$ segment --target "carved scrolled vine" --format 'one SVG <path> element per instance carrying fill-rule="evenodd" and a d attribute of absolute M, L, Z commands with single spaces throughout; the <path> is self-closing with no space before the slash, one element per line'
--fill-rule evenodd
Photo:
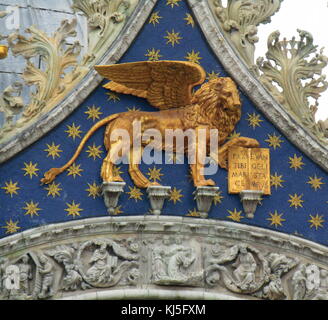
<path fill-rule="evenodd" d="M 138 4 L 139 0 L 96 0 L 92 1 L 80 0 L 73 0 L 73 7 L 74 11 L 84 13 L 87 17 L 89 29 L 88 38 L 88 47 L 86 55 L 81 57 L 81 44 L 77 40 L 72 44 L 67 44 L 67 39 L 76 37 L 77 19 L 70 21 L 64 20 L 52 36 L 32 26 L 25 31 L 32 36 L 28 38 L 17 33 L 10 34 L 7 39 L 10 48 L 14 56 L 23 56 L 26 60 L 26 67 L 22 77 L 26 85 L 31 86 L 28 104 L 24 105 L 22 98 L 18 94 L 18 84 L 16 83 L 7 88 L 0 96 L 0 111 L 4 116 L 4 124 L 0 131 L 0 143 L 7 141 L 21 130 L 32 124 L 43 114 L 50 111 L 68 95 L 105 53 L 124 27 L 129 17 Z M 15 115 L 15 123 L 13 120 Z"/>
<path fill-rule="evenodd" d="M 123 27 L 127 17 L 135 7 L 138 1 L 139 0 L 97 0 L 93 1 L 85 0 L 73 0 L 73 4 L 72 8 L 77 12 L 82 12 L 87 18 L 89 30 L 88 43 L 88 52 L 85 58 L 89 63 L 99 57 L 108 49 L 108 45 L 116 37 L 118 33 Z"/>
<path fill-rule="evenodd" d="M 205 282 L 211 287 L 223 286 L 231 292 L 250 295 L 259 298 L 269 300 L 286 300 L 290 295 L 283 283 L 285 275 L 298 265 L 299 261 L 295 258 L 291 258 L 281 254 L 270 252 L 264 255 L 258 250 L 251 246 L 238 244 L 232 246 L 226 243 L 215 243 L 208 247 L 205 262 Z"/>
<path fill-rule="evenodd" d="M 296 271 L 293 276 L 291 282 L 293 290 L 293 300 L 328 300 L 328 270 L 320 268 L 313 264 L 301 264 Z"/>
<path fill-rule="evenodd" d="M 271 34 L 268 39 L 268 51 L 266 54 L 266 60 L 260 57 L 257 61 L 257 66 L 261 72 L 260 79 L 262 82 L 271 93 L 286 109 L 291 114 L 323 142 L 327 144 L 328 132 L 327 121 L 316 122 L 315 115 L 318 109 L 318 101 L 320 94 L 328 88 L 328 83 L 325 76 L 321 73 L 328 63 L 328 59 L 323 53 L 323 48 L 319 52 L 313 42 L 313 37 L 307 31 L 298 30 L 300 40 L 296 40 L 294 36 L 289 42 L 286 38 L 280 40 L 280 34 L 277 30 Z M 309 102 L 309 97 L 315 100 L 314 106 Z"/>
<path fill-rule="evenodd" d="M 75 30 L 77 23 L 75 19 L 70 22 L 66 20 L 62 21 L 61 25 L 53 35 L 49 36 L 42 31 L 33 26 L 26 30 L 32 37 L 27 38 L 16 33 L 11 34 L 8 38 L 8 42 L 12 51 L 15 56 L 22 55 L 27 61 L 27 65 L 22 76 L 25 83 L 34 88 L 30 90 L 30 102 L 25 106 L 20 96 L 22 89 L 22 84 L 17 82 L 5 89 L 0 100 L 0 111 L 5 114 L 5 125 L 0 131 L 0 140 L 7 134 L 13 133 L 19 128 L 34 120 L 39 116 L 53 108 L 68 92 L 89 69 L 82 66 L 78 66 L 78 58 L 81 51 L 81 47 L 78 41 L 70 45 L 65 44 L 67 38 L 76 36 Z M 41 58 L 41 67 L 30 60 L 34 58 L 38 59 Z M 13 120 L 14 115 L 19 115 L 19 119 L 15 124 Z M 18 95 L 13 96 L 14 92 Z"/>
<path fill-rule="evenodd" d="M 258 0 L 254 1 L 244 0 L 228 0 L 226 8 L 224 7 L 221 0 L 210 0 L 210 3 L 215 13 L 215 15 L 218 21 L 228 38 L 234 46 L 249 68 L 253 68 L 255 59 L 254 60 L 255 45 L 259 40 L 257 33 L 257 25 L 264 24 L 270 22 L 270 17 L 274 15 L 280 8 L 282 0 Z"/>
<path fill-rule="evenodd" d="M 139 254 L 139 244 L 131 239 L 127 239 L 124 243 L 120 243 L 110 240 L 104 240 L 88 241 L 85 243 L 81 244 L 77 253 L 77 267 L 83 279 L 91 286 L 97 288 L 104 288 L 113 287 L 123 280 L 127 284 L 135 284 L 139 277 Z M 87 255 L 91 249 L 92 254 Z"/>
<path fill-rule="evenodd" d="M 35 91 L 31 94 L 31 102 L 24 111 L 21 121 L 29 120 L 41 111 L 45 111 L 49 106 L 53 99 L 58 100 L 61 94 L 66 91 L 66 86 L 78 78 L 81 72 L 77 67 L 78 62 L 77 59 L 81 51 L 81 47 L 78 41 L 68 47 L 65 43 L 67 38 L 76 36 L 76 27 L 77 23 L 75 19 L 70 22 L 67 20 L 62 21 L 61 25 L 54 34 L 50 37 L 33 26 L 25 30 L 32 36 L 28 39 L 16 33 L 12 34 L 8 39 L 12 51 L 15 56 L 20 55 L 24 57 L 27 61 L 27 67 L 22 75 L 27 85 L 36 87 Z M 30 61 L 31 58 L 40 56 L 45 67 L 41 69 Z M 74 67 L 72 71 L 66 71 L 70 67 Z"/>
<path fill-rule="evenodd" d="M 246 245 L 235 245 L 231 247 L 219 246 L 214 246 L 211 251 L 211 255 L 206 270 L 206 281 L 208 285 L 213 286 L 217 285 L 222 280 L 224 286 L 229 290 L 235 293 L 251 294 L 257 292 L 264 284 L 268 282 L 270 271 L 268 264 L 268 262 L 257 249 Z"/>

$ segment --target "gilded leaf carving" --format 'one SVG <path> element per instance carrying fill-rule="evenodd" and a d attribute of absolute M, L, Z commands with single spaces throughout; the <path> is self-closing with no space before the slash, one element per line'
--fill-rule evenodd
<path fill-rule="evenodd" d="M 328 88 L 328 83 L 325 76 L 321 73 L 327 64 L 328 59 L 323 53 L 323 48 L 318 52 L 318 47 L 313 44 L 313 37 L 307 31 L 297 30 L 301 39 L 297 40 L 293 37 L 289 42 L 286 38 L 280 40 L 280 34 L 277 30 L 271 34 L 268 39 L 268 51 L 266 54 L 266 59 L 260 58 L 256 61 L 261 73 L 260 78 L 263 83 L 277 100 L 295 117 L 322 141 L 327 142 L 326 122 L 321 121 L 317 123 L 315 117 L 318 107 L 318 101 L 320 94 Z M 315 102 L 312 105 L 308 98 L 313 98 Z"/>

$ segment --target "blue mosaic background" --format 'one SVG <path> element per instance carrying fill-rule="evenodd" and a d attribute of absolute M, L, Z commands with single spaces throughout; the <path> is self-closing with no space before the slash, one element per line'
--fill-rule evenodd
<path fill-rule="evenodd" d="M 74 113 L 48 134 L 33 145 L 0 167 L 0 238 L 15 233 L 47 224 L 108 215 L 102 197 L 92 197 L 87 190 L 92 184 L 101 185 L 100 170 L 105 151 L 103 144 L 104 127 L 90 139 L 76 163 L 83 171 L 75 177 L 63 173 L 55 181 L 61 190 L 54 198 L 40 183 L 43 173 L 54 167 L 60 167 L 68 161 L 84 135 L 97 120 L 88 119 L 87 111 L 94 106 L 101 112 L 100 119 L 114 113 L 123 112 L 133 108 L 149 111 L 155 111 L 145 100 L 132 96 L 118 95 L 119 100 L 113 100 L 107 95 L 108 91 L 99 86 Z M 264 199 L 253 220 L 245 218 L 238 195 L 227 195 L 227 172 L 221 169 L 213 178 L 221 189 L 222 200 L 213 207 L 209 217 L 213 219 L 232 221 L 275 230 L 295 235 L 327 245 L 328 241 L 327 232 L 327 210 L 328 202 L 327 191 L 328 175 L 290 143 L 287 138 L 260 113 L 246 96 L 241 93 L 243 108 L 242 118 L 236 129 L 237 134 L 258 139 L 262 147 L 271 149 L 271 159 L 272 175 L 280 177 L 280 185 L 272 186 L 272 195 Z M 175 60 L 185 60 L 189 53 L 195 52 L 203 68 L 209 73 L 228 76 L 209 47 L 199 27 L 188 23 L 186 17 L 192 13 L 183 1 L 176 1 L 177 5 L 167 5 L 166 1 L 159 1 L 153 12 L 159 15 L 158 23 L 147 22 L 137 38 L 120 62 L 130 62 L 148 60 L 147 52 L 153 49 L 161 55 L 160 59 Z M 178 202 L 168 201 L 162 214 L 184 216 L 195 210 L 196 204 L 192 195 L 194 188 L 188 177 L 189 169 L 187 165 L 156 165 L 156 169 L 161 169 L 161 184 L 170 185 L 180 191 L 183 197 Z M 142 200 L 130 199 L 129 189 L 133 184 L 128 174 L 126 165 L 121 165 L 122 176 L 127 183 L 126 192 L 120 199 L 120 215 L 125 216 L 146 214 L 150 208 L 145 192 L 142 190 Z M 74 141 L 66 132 L 73 123 L 83 131 Z M 59 158 L 48 157 L 47 146 L 53 144 L 61 150 Z M 165 37 L 174 30 L 182 38 L 173 47 Z M 88 147 L 95 145 L 103 152 L 95 160 L 87 154 Z M 24 166 L 31 163 L 38 169 L 35 176 L 25 175 Z M 256 128 L 250 125 L 249 117 L 254 114 L 262 120 Z M 303 164 L 297 169 L 291 167 L 290 158 L 298 157 Z M 280 138 L 275 149 L 268 141 L 270 135 Z M 301 206 L 292 206 L 291 197 L 296 195 L 301 201 Z M 37 204 L 36 214 L 28 213 L 28 204 Z M 73 205 L 82 210 L 78 210 L 76 215 L 69 215 L 68 209 Z M 20 188 L 10 195 L 7 187 L 11 183 Z M 155 166 L 141 166 L 145 174 Z M 314 179 L 319 182 L 317 187 L 309 182 Z M 231 212 L 237 213 L 234 217 Z M 272 221 L 273 216 L 278 218 Z"/>

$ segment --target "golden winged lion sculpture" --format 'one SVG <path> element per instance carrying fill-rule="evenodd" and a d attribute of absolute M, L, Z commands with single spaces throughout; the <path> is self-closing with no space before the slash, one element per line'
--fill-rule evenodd
<path fill-rule="evenodd" d="M 100 121 L 92 127 L 82 140 L 73 157 L 63 168 L 54 168 L 47 172 L 41 182 L 45 184 L 51 183 L 55 177 L 70 167 L 76 160 L 88 140 L 96 130 L 103 126 L 107 125 L 105 133 L 104 143 L 108 153 L 103 162 L 101 173 L 104 182 L 123 182 L 122 177 L 114 175 L 114 167 L 116 160 L 113 156 L 115 150 L 122 150 L 120 156 L 125 156 L 124 151 L 129 158 L 129 173 L 136 186 L 140 188 L 146 188 L 157 183 L 150 182 L 138 168 L 142 157 L 144 144 L 138 149 L 132 147 L 131 139 L 128 145 L 124 145 L 125 141 L 119 138 L 113 141 L 111 136 L 115 129 L 126 130 L 133 137 L 133 124 L 138 120 L 141 124 L 141 134 L 150 129 L 157 129 L 164 138 L 166 129 L 174 130 L 179 129 L 185 131 L 191 129 L 196 133 L 195 141 L 183 149 L 183 153 L 188 152 L 188 147 L 197 150 L 197 133 L 199 129 L 206 129 L 206 148 L 199 148 L 209 153 L 210 129 L 218 129 L 218 152 L 212 156 L 222 168 L 227 168 L 227 157 L 228 149 L 233 146 L 241 146 L 250 148 L 259 146 L 258 141 L 245 137 L 234 138 L 226 143 L 227 138 L 233 131 L 241 116 L 241 103 L 237 88 L 232 79 L 223 77 L 211 80 L 205 83 L 206 73 L 200 65 L 194 63 L 181 61 L 159 61 L 151 62 L 147 61 L 95 67 L 99 74 L 112 81 L 103 87 L 119 93 L 130 94 L 147 99 L 149 103 L 161 111 L 153 112 L 131 111 L 112 115 Z M 200 163 L 197 155 L 195 163 L 190 166 L 195 187 L 216 185 L 212 179 L 205 179 L 203 174 L 204 164 Z M 169 145 L 169 149 L 174 152 L 179 152 L 174 145 Z M 203 84 L 200 89 L 193 93 L 193 87 Z M 163 143 L 159 148 L 163 149 Z"/>

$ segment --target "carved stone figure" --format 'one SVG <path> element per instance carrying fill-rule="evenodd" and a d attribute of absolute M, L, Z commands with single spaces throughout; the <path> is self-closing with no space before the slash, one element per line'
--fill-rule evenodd
<path fill-rule="evenodd" d="M 266 257 L 268 261 L 271 272 L 269 276 L 269 283 L 263 289 L 263 293 L 262 298 L 273 300 L 282 300 L 287 297 L 287 293 L 284 288 L 282 283 L 282 279 L 283 275 L 287 273 L 296 266 L 298 261 L 295 259 L 289 258 L 281 254 L 271 253 Z"/>
<path fill-rule="evenodd" d="M 24 255 L 21 259 L 21 261 L 18 265 L 20 273 L 20 291 L 24 294 L 29 295 L 29 280 L 31 280 L 33 278 L 31 265 L 29 263 L 29 259 L 28 255 Z"/>
<path fill-rule="evenodd" d="M 78 268 L 79 272 L 86 283 L 94 287 L 101 288 L 105 288 L 114 286 L 124 279 L 130 284 L 136 283 L 139 278 L 138 269 L 139 271 L 139 264 L 137 260 L 139 259 L 139 246 L 135 240 L 127 239 L 125 246 L 115 241 L 110 240 L 102 241 L 90 241 L 85 243 L 80 246 L 77 256 Z M 86 262 L 84 256 L 85 252 L 88 248 L 96 246 L 96 249 L 93 249 L 91 257 Z"/>
<path fill-rule="evenodd" d="M 293 294 L 293 300 L 303 300 L 304 296 L 305 298 L 306 290 L 306 274 L 305 276 L 306 266 L 302 264 L 294 274 L 292 278 Z"/>
<path fill-rule="evenodd" d="M 206 78 L 206 72 L 198 65 L 193 63 L 181 61 L 159 61 L 151 62 L 147 61 L 107 66 L 97 66 L 96 70 L 103 76 L 114 81 L 104 86 L 116 92 L 135 95 L 141 97 L 147 98 L 148 102 L 162 111 L 158 112 L 147 112 L 135 111 L 112 115 L 97 123 L 85 136 L 73 157 L 63 168 L 54 168 L 45 174 L 42 183 L 48 184 L 73 164 L 81 152 L 82 148 L 95 131 L 101 127 L 107 125 L 105 136 L 105 144 L 108 154 L 103 163 L 101 174 L 104 182 L 122 182 L 123 178 L 114 175 L 114 165 L 119 156 L 129 156 L 129 173 L 136 186 L 141 188 L 145 188 L 158 183 L 151 183 L 142 173 L 139 168 L 139 164 L 142 157 L 143 148 L 153 139 L 145 142 L 140 135 L 152 129 L 159 130 L 161 137 L 165 137 L 168 129 L 174 130 L 179 129 L 185 132 L 191 128 L 195 134 L 188 145 L 177 150 L 177 142 L 166 143 L 165 150 L 177 153 L 196 152 L 196 163 L 191 165 L 193 179 L 195 187 L 216 185 L 214 181 L 205 179 L 203 172 L 206 154 L 205 148 L 199 148 L 199 130 L 206 130 L 206 144 L 209 148 L 210 129 L 218 129 L 218 139 L 219 149 L 218 154 L 211 154 L 222 168 L 227 168 L 227 156 L 229 148 L 233 146 L 258 147 L 260 143 L 253 139 L 243 137 L 234 139 L 224 144 L 225 141 L 234 129 L 241 116 L 241 104 L 236 84 L 229 78 L 221 78 L 212 80 L 204 84 L 196 93 L 192 94 L 193 87 L 204 82 Z M 126 130 L 130 139 L 123 139 L 119 137 L 113 140 L 112 134 L 117 129 Z M 134 126 L 137 122 L 141 125 L 140 134 L 135 134 Z M 132 146 L 137 139 L 141 139 L 140 147 Z M 162 143 L 154 144 L 155 149 L 163 149 Z"/>
<path fill-rule="evenodd" d="M 41 275 L 41 291 L 38 296 L 41 299 L 52 297 L 54 294 L 53 286 L 54 282 L 54 268 L 53 264 L 48 257 L 43 254 L 39 256 L 40 267 L 39 265 L 37 272 Z"/>
<path fill-rule="evenodd" d="M 4 276 L 3 277 L 3 296 L 8 299 L 15 299 L 19 296 L 20 284 L 20 271 L 17 265 L 10 265 L 6 267 Z"/>
<path fill-rule="evenodd" d="M 212 249 L 206 259 L 205 278 L 206 283 L 213 287 L 222 281 L 225 287 L 231 291 L 237 293 L 254 293 L 261 289 L 266 282 L 267 284 L 270 271 L 267 260 L 261 255 L 259 251 L 252 247 L 245 245 L 235 245 L 227 248 L 224 246 L 219 245 L 219 250 L 215 248 Z"/>
<path fill-rule="evenodd" d="M 246 247 L 241 247 L 236 261 L 232 266 L 236 268 L 233 273 L 235 277 L 237 280 L 238 285 L 241 289 L 246 290 L 255 283 L 255 273 L 257 265 L 252 253 L 248 252 Z"/>
<path fill-rule="evenodd" d="M 294 274 L 291 282 L 293 290 L 293 300 L 328 300 L 328 270 L 324 269 L 321 269 L 317 266 L 313 264 L 307 264 L 309 265 L 302 264 Z"/>
<path fill-rule="evenodd" d="M 90 261 L 92 267 L 87 271 L 86 275 L 90 282 L 111 282 L 113 277 L 112 273 L 115 268 L 117 268 L 118 258 L 114 256 L 110 256 L 106 248 L 107 246 L 106 244 L 102 244 L 100 248 L 95 251 Z"/>
<path fill-rule="evenodd" d="M 152 276 L 154 284 L 163 285 L 194 285 L 200 281 L 203 277 L 202 272 L 192 272 L 190 269 L 196 259 L 196 255 L 194 249 L 180 244 L 176 242 L 172 244 L 168 239 L 163 240 L 164 246 L 154 247 L 152 253 Z"/>
<path fill-rule="evenodd" d="M 320 271 L 320 284 L 316 294 L 315 295 L 313 299 L 314 300 L 328 300 L 328 270 L 322 269 Z"/>

